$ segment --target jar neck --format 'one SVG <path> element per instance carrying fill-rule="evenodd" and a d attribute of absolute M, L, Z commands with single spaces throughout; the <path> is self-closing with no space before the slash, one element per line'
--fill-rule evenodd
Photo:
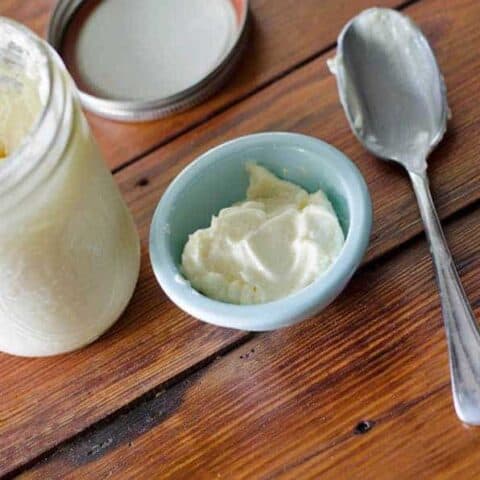
<path fill-rule="evenodd" d="M 69 78 L 58 55 L 49 45 L 26 28 L 11 20 L 0 18 L 0 63 L 17 73 L 33 75 L 38 83 L 38 91 L 43 107 L 35 122 L 19 147 L 0 163 L 0 211 L 18 206 L 25 198 L 50 176 L 59 163 L 71 133 L 73 112 L 73 91 L 68 82 Z M 9 81 L 8 74 L 4 81 Z"/>

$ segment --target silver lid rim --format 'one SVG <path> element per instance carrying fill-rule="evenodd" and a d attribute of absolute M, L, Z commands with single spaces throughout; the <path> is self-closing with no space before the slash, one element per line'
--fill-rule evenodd
<path fill-rule="evenodd" d="M 245 0 L 245 8 L 242 14 L 238 35 L 231 49 L 221 62 L 204 78 L 190 87 L 176 94 L 156 100 L 145 101 L 129 100 L 111 100 L 93 95 L 79 89 L 79 94 L 82 105 L 88 110 L 111 120 L 133 122 L 149 121 L 164 117 L 190 108 L 205 100 L 219 89 L 229 77 L 238 61 L 245 46 L 248 35 L 249 13 L 249 0 Z M 47 32 L 47 41 L 59 52 L 65 30 L 71 17 L 85 0 L 59 0 L 52 13 Z"/>

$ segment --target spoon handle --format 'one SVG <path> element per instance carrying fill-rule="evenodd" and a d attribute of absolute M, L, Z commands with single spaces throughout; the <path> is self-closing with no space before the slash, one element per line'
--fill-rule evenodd
<path fill-rule="evenodd" d="M 432 198 L 426 173 L 409 172 L 419 206 L 436 272 L 448 345 L 453 398 L 456 412 L 458 416 L 463 422 L 473 425 L 480 425 L 480 331 L 461 283 L 453 260 L 445 239 L 440 222 Z"/>

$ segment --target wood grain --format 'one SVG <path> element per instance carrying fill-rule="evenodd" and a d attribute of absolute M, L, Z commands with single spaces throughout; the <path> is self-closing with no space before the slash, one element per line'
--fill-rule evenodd
<path fill-rule="evenodd" d="M 325 55 L 260 92 L 120 172 L 116 176 L 131 208 L 142 235 L 143 265 L 139 287 L 130 307 L 118 325 L 97 343 L 82 351 L 56 359 L 23 360 L 0 355 L 0 390 L 3 394 L 0 409 L 0 472 L 5 472 L 29 460 L 156 387 L 160 388 L 225 348 L 245 338 L 244 334 L 206 326 L 185 315 L 172 306 L 158 287 L 148 264 L 146 238 L 152 213 L 165 187 L 186 164 L 209 147 L 239 135 L 262 130 L 292 130 L 319 136 L 344 150 L 363 171 L 371 189 L 375 208 L 375 228 L 369 260 L 393 248 L 421 231 L 414 200 L 404 175 L 392 166 L 378 162 L 365 154 L 349 132 L 338 101 L 334 82 L 325 69 Z M 477 22 L 480 12 L 480 5 L 473 1 L 426 0 L 409 8 L 408 12 L 417 20 L 434 44 L 449 88 L 449 99 L 454 114 L 448 137 L 432 157 L 432 177 L 435 196 L 443 218 L 479 198 L 477 188 L 480 175 L 478 134 L 480 130 L 480 110 L 476 98 L 475 72 L 479 72 L 480 62 L 477 54 L 480 44 Z M 169 403 L 166 412 L 176 406 Z"/>
<path fill-rule="evenodd" d="M 128 413 L 128 419 L 138 418 L 132 429 L 127 418 L 119 418 L 62 447 L 51 457 L 19 478 L 27 479 L 120 478 L 225 479 L 319 479 L 477 478 L 480 474 L 479 429 L 467 428 L 458 422 L 453 410 L 450 393 L 447 353 L 437 292 L 427 246 L 423 239 L 384 262 L 373 263 L 357 275 L 340 300 L 314 319 L 287 329 L 260 335 L 185 381 Z M 465 285 L 476 311 L 480 314 L 480 209 L 476 210 L 448 227 L 447 233 Z M 137 412 L 152 412 L 150 422 Z M 169 411 L 164 405 L 175 405 Z"/>
<path fill-rule="evenodd" d="M 373 5 L 396 6 L 401 5 L 406 0 L 332 0 L 328 1 L 302 0 L 300 9 L 296 0 L 251 0 L 251 6 L 253 22 L 248 46 L 240 63 L 230 82 L 215 96 L 203 104 L 189 111 L 161 120 L 144 124 L 128 124 L 109 121 L 93 115 L 88 116 L 96 137 L 111 168 L 117 168 L 126 162 L 157 146 L 162 144 L 198 124 L 257 90 L 334 43 L 341 27 L 349 18 L 361 10 Z M 13 0 L 0 0 L 0 14 L 17 19 L 32 27 L 39 33 L 45 33 L 50 12 L 56 0 L 23 1 Z"/>
<path fill-rule="evenodd" d="M 56 0 L 37 0 L 33 1 L 5 0 L 0 0 L 0 15 L 16 20 L 26 25 L 36 33 L 44 38 L 47 24 L 49 20 L 50 14 L 56 4 Z"/>

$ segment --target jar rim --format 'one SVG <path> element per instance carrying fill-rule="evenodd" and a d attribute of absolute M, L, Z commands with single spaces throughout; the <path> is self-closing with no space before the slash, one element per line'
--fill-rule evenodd
<path fill-rule="evenodd" d="M 42 109 L 20 144 L 0 163 L 0 197 L 6 197 L 15 192 L 17 188 L 44 160 L 50 147 L 50 137 L 43 135 L 54 98 L 54 87 L 55 79 L 52 55 L 53 51 L 44 41 L 28 28 L 21 24 L 8 18 L 0 16 L 0 48 L 4 46 L 2 51 L 5 61 L 24 69 L 28 74 L 38 76 L 38 87 Z"/>
<path fill-rule="evenodd" d="M 4 61 L 29 71 L 38 77 L 38 86 L 42 109 L 38 114 L 33 124 L 18 147 L 13 150 L 0 164 L 0 196 L 7 194 L 13 189 L 18 182 L 42 161 L 43 155 L 29 155 L 26 159 L 30 144 L 38 137 L 47 117 L 47 113 L 52 103 L 53 93 L 53 67 L 48 45 L 43 42 L 38 36 L 22 24 L 8 18 L 0 16 L 0 49 L 5 57 Z M 15 175 L 17 182 L 6 181 Z"/>

